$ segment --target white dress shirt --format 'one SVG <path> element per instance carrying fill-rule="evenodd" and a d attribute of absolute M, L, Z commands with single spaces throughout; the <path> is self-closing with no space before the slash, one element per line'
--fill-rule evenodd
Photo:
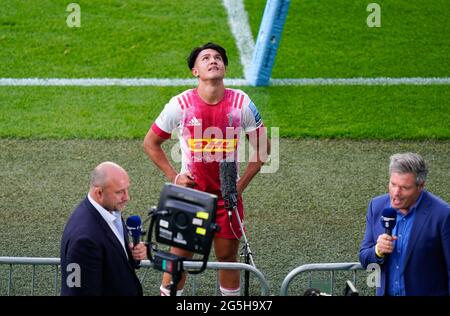
<path fill-rule="evenodd" d="M 119 211 L 113 211 L 114 214 L 112 214 L 95 201 L 88 193 L 88 198 L 91 203 L 99 213 L 106 222 L 117 238 L 122 246 L 125 253 L 128 259 L 128 256 L 125 247 L 125 243 L 124 236 L 121 236 L 121 235 L 118 231 L 114 223 L 117 219 L 116 216 L 120 217 L 121 216 Z"/>

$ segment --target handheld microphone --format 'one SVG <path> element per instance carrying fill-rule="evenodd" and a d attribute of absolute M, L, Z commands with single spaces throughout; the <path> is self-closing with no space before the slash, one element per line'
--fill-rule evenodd
<path fill-rule="evenodd" d="M 395 209 L 391 207 L 387 207 L 389 208 L 385 208 L 382 212 L 381 221 L 382 226 L 385 228 L 385 233 L 389 235 L 390 236 L 392 236 L 392 232 L 396 224 L 396 221 L 397 213 Z"/>
<path fill-rule="evenodd" d="M 237 170 L 236 163 L 234 162 L 221 161 L 219 165 L 220 169 L 220 181 L 221 193 L 225 203 L 225 207 L 228 212 L 228 216 L 230 221 L 232 216 L 232 211 L 237 205 L 237 190 L 236 186 L 237 180 Z"/>
<path fill-rule="evenodd" d="M 142 234 L 142 222 L 140 217 L 136 215 L 132 215 L 134 216 L 129 216 L 126 221 L 126 224 L 128 232 L 132 238 L 133 244 L 135 246 L 140 243 L 140 238 Z"/>

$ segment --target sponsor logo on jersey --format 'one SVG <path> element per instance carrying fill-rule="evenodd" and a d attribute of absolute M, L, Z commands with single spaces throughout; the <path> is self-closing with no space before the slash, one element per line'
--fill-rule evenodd
<path fill-rule="evenodd" d="M 186 125 L 187 126 L 200 126 L 201 124 L 198 119 L 194 116 Z"/>
<path fill-rule="evenodd" d="M 188 141 L 189 148 L 191 152 L 235 152 L 237 145 L 237 139 L 226 139 L 208 138 L 204 138 L 200 139 L 190 138 Z"/>

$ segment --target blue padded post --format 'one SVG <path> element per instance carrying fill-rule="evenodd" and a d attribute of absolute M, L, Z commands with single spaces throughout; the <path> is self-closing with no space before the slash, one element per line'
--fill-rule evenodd
<path fill-rule="evenodd" d="M 279 45 L 284 24 L 287 16 L 290 0 L 268 0 L 265 9 L 252 58 L 252 64 L 249 72 L 249 76 L 248 80 L 251 85 L 256 86 L 268 86 L 277 51 Z"/>

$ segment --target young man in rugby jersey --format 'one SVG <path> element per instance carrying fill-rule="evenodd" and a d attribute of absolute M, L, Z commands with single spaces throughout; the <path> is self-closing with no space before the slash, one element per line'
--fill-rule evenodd
<path fill-rule="evenodd" d="M 144 149 L 148 156 L 162 171 L 170 182 L 217 195 L 218 199 L 216 222 L 220 225 L 220 231 L 215 234 L 214 243 L 215 254 L 219 262 L 238 262 L 239 239 L 242 235 L 236 216 L 231 216 L 231 222 L 225 209 L 220 187 L 219 162 L 224 159 L 237 161 L 237 154 L 240 135 L 246 134 L 250 143 L 255 150 L 245 170 L 237 180 L 238 204 L 238 211 L 242 221 L 244 217 L 242 199 L 242 193 L 255 175 L 259 172 L 268 155 L 270 147 L 260 115 L 255 105 L 242 90 L 224 88 L 224 80 L 228 59 L 224 48 L 214 43 L 208 43 L 202 46 L 194 48 L 187 60 L 192 75 L 198 78 L 198 88 L 187 90 L 172 98 L 166 105 L 149 130 L 144 141 Z M 178 173 L 171 164 L 161 146 L 163 142 L 170 138 L 173 131 L 177 131 L 182 153 L 182 169 Z M 240 276 L 238 270 L 219 270 L 219 282 L 222 295 L 240 295 Z M 170 274 L 164 273 L 161 287 L 161 295 L 169 295 Z M 170 252 L 185 257 L 192 257 L 188 251 L 173 247 Z M 181 295 L 185 282 L 185 274 L 178 285 L 177 295 Z"/>

